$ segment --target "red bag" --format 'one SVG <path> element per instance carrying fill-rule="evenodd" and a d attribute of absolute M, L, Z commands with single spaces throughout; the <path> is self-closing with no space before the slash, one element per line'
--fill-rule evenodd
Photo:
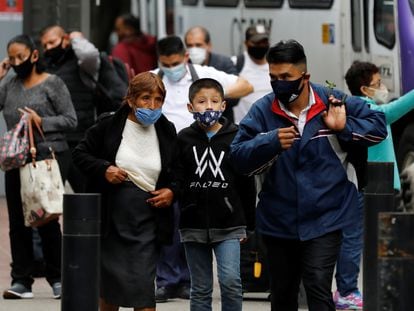
<path fill-rule="evenodd" d="M 0 168 L 4 171 L 10 170 L 16 168 L 22 167 L 26 162 L 28 155 L 29 151 L 28 124 L 29 115 L 26 113 L 22 115 L 22 116 L 19 122 L 15 126 L 12 130 L 7 131 L 0 139 Z"/>

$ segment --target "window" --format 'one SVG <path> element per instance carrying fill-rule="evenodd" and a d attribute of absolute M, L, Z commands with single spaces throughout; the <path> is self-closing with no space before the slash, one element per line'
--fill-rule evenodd
<path fill-rule="evenodd" d="M 198 1 L 199 0 L 182 0 L 182 4 L 184 5 L 193 6 L 197 5 Z"/>
<path fill-rule="evenodd" d="M 368 53 L 370 50 L 370 45 L 369 47 L 370 42 L 369 27 L 369 0 L 364 0 L 363 4 L 364 28 L 364 41 L 365 49 Z"/>
<path fill-rule="evenodd" d="M 361 10 L 361 1 L 359 0 L 351 0 L 351 24 L 352 42 L 352 46 L 354 51 L 357 52 L 361 52 L 362 50 L 362 31 Z"/>
<path fill-rule="evenodd" d="M 204 5 L 207 6 L 213 6 L 230 7 L 237 7 L 239 0 L 204 0 Z"/>
<path fill-rule="evenodd" d="M 244 0 L 245 5 L 246 7 L 255 8 L 267 7 L 276 8 L 281 8 L 283 4 L 283 0 Z"/>
<path fill-rule="evenodd" d="M 374 4 L 374 30 L 375 36 L 378 42 L 391 50 L 395 44 L 395 30 L 394 7 L 394 0 L 376 0 Z"/>
<path fill-rule="evenodd" d="M 289 6 L 292 8 L 305 8 L 324 9 L 330 9 L 333 3 L 333 0 L 289 0 Z"/>
<path fill-rule="evenodd" d="M 411 9 L 412 14 L 414 15 L 414 0 L 409 0 L 409 4 Z"/>

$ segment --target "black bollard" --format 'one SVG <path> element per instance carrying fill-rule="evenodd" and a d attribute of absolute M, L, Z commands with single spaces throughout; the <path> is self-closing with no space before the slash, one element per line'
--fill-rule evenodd
<path fill-rule="evenodd" d="M 378 306 L 377 310 L 386 311 L 401 311 L 412 310 L 414 303 L 414 296 L 412 292 L 414 279 L 414 213 L 398 212 L 384 212 L 379 214 L 379 226 L 378 265 L 379 276 L 378 285 Z"/>
<path fill-rule="evenodd" d="M 62 288 L 61 311 L 97 311 L 99 304 L 99 276 L 100 228 L 100 218 L 101 198 L 100 194 L 65 194 L 63 205 L 63 236 L 62 267 Z"/>
<path fill-rule="evenodd" d="M 367 185 L 365 191 L 364 222 L 364 240 L 363 263 L 363 286 L 364 310 L 378 311 L 378 279 L 379 272 L 378 267 L 378 221 L 379 213 L 391 211 L 394 209 L 393 169 L 393 163 L 386 162 L 386 163 L 369 162 L 367 169 Z"/>

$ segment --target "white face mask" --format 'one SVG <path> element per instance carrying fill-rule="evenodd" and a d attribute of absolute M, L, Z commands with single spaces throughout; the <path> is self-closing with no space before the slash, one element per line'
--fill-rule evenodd
<path fill-rule="evenodd" d="M 202 65 L 204 62 L 206 58 L 207 54 L 207 50 L 204 48 L 197 47 L 193 47 L 188 49 L 190 59 L 193 64 L 197 64 Z"/>
<path fill-rule="evenodd" d="M 388 98 L 389 94 L 387 87 L 383 84 L 382 83 L 379 89 L 376 89 L 370 88 L 374 90 L 374 94 L 372 97 L 372 98 L 378 105 L 385 104 L 388 102 Z"/>

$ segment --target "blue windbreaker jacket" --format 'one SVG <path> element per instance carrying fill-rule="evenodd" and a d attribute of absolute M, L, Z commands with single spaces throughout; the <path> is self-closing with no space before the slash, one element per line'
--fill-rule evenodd
<path fill-rule="evenodd" d="M 266 175 L 259 198 L 257 210 L 257 228 L 260 233 L 280 238 L 306 240 L 312 239 L 342 228 L 355 221 L 358 203 L 355 171 L 352 165 L 346 161 L 346 152 L 340 148 L 339 140 L 370 146 L 380 142 L 387 136 L 384 113 L 372 110 L 358 97 L 348 97 L 346 101 L 347 120 L 345 129 L 340 132 L 335 132 L 326 127 L 321 115 L 327 108 L 327 90 L 321 85 L 311 84 L 316 102 L 308 111 L 306 124 L 302 136 L 298 134 L 292 147 L 284 152 L 277 137 L 278 128 L 294 126 L 290 117 L 282 111 L 273 93 L 268 94 L 255 103 L 240 124 L 239 130 L 231 145 L 231 155 L 237 167 L 245 174 L 258 174 L 266 170 Z M 345 93 L 335 90 L 331 93 L 337 98 L 342 98 Z"/>

